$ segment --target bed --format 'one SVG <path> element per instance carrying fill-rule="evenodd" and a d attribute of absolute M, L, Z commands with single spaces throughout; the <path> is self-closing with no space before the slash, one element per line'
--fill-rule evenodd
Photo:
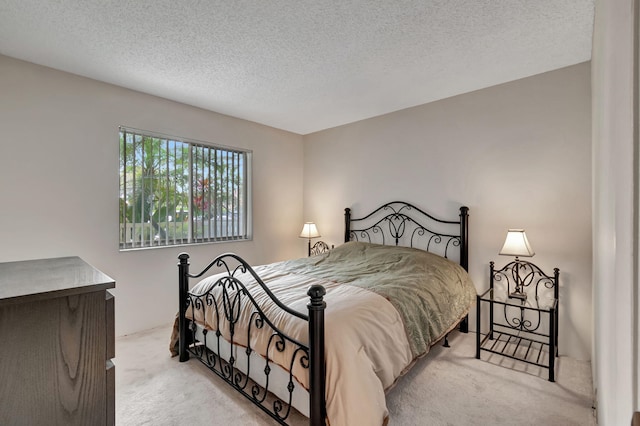
<path fill-rule="evenodd" d="M 439 220 L 407 202 L 391 202 L 360 218 L 352 218 L 350 209 L 345 209 L 345 243 L 318 255 L 253 267 L 233 253 L 216 257 L 201 273 L 190 274 L 188 253 L 179 255 L 179 311 L 176 334 L 178 338 L 177 351 L 181 362 L 194 356 L 234 388 L 281 424 L 287 424 L 292 407 L 309 418 L 312 425 L 384 424 L 389 420 L 384 395 L 409 368 L 437 342 L 458 326 L 462 332 L 468 332 L 467 315 L 477 293 L 466 272 L 468 265 L 468 208 L 462 207 L 456 220 Z M 190 289 L 189 279 L 201 278 L 208 275 Z"/>

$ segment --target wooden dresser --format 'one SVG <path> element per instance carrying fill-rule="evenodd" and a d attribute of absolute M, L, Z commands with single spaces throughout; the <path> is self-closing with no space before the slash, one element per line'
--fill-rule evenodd
<path fill-rule="evenodd" d="M 107 290 L 116 286 L 114 280 L 77 257 L 60 258 L 0 263 L 0 425 L 113 425 L 115 421 L 115 368 L 111 360 L 115 355 L 114 322 L 114 298 Z"/>

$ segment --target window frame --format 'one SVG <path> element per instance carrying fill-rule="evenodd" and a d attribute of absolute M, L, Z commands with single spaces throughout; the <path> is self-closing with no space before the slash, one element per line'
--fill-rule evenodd
<path fill-rule="evenodd" d="M 252 241 L 252 150 L 181 137 L 125 126 L 119 126 L 118 131 L 119 184 L 118 219 L 119 251 L 128 251 L 234 242 Z M 136 143 L 142 143 L 142 155 L 144 160 L 144 139 L 151 138 L 152 145 L 156 139 L 170 151 L 170 144 L 181 145 L 179 149 L 183 154 L 185 147 L 188 151 L 187 164 L 181 166 L 187 169 L 188 178 L 183 170 L 180 178 L 187 181 L 186 185 L 182 185 L 180 196 L 185 198 L 188 207 L 186 220 L 182 218 L 180 228 L 181 237 L 176 238 L 176 223 L 178 223 L 177 201 L 178 193 L 174 181 L 174 201 L 175 216 L 165 213 L 165 237 L 158 239 L 157 235 L 151 237 L 153 229 L 152 219 L 146 221 L 150 226 L 149 231 L 145 231 L 144 210 L 140 213 L 142 220 L 127 220 L 128 216 L 135 216 L 135 209 L 131 214 L 127 202 L 128 189 L 127 184 L 127 162 L 126 139 L 128 134 L 133 134 L 134 139 L 139 136 L 139 140 L 134 141 L 134 152 L 132 161 L 134 169 L 138 167 L 136 160 Z M 222 223 L 222 210 L 228 210 L 229 205 L 223 206 L 218 198 L 211 198 L 212 184 L 215 192 L 220 177 L 215 164 L 223 164 L 223 168 L 231 166 L 232 170 L 236 165 L 241 172 L 233 171 L 227 172 L 225 197 L 238 186 L 241 192 L 237 199 L 244 198 L 244 207 L 238 204 L 239 209 L 231 212 L 232 219 L 232 235 L 220 235 L 214 229 L 222 231 L 222 225 L 218 228 L 218 223 Z M 203 210 L 200 221 L 196 220 L 196 202 L 194 195 L 198 193 L 195 186 L 199 183 L 208 186 L 209 202 L 215 200 L 217 206 L 221 206 L 219 218 L 209 219 L 208 232 L 205 236 L 205 214 Z M 174 172 L 173 178 L 177 179 L 176 153 L 179 148 L 174 148 L 173 169 L 169 170 L 170 158 L 168 153 L 166 160 L 159 159 L 166 162 L 166 189 L 171 187 L 170 173 Z M 227 157 L 225 163 L 212 163 L 211 152 L 216 159 L 218 153 Z M 137 226 L 141 226 L 141 237 L 133 244 L 133 239 Z M 215 179 L 205 178 L 204 170 L 212 171 L 212 166 L 215 171 Z M 174 236 L 170 239 L 168 230 L 170 222 L 174 223 Z M 198 182 L 193 178 L 198 176 L 197 170 L 202 165 L 202 181 Z M 227 214 L 224 220 L 226 224 L 226 234 L 230 231 L 228 223 L 229 215 Z M 200 150 L 202 158 L 195 159 L 194 153 L 195 150 Z M 197 235 L 199 222 L 201 222 L 202 235 Z M 237 229 L 233 228 L 234 218 L 238 218 Z M 210 234 L 213 220 L 214 234 Z M 144 237 L 144 233 L 150 233 L 149 238 Z M 208 214 L 211 214 L 211 208 L 207 206 Z M 208 157 L 205 163 L 205 150 Z M 181 161 L 186 161 L 180 154 Z M 171 207 L 164 207 L 166 212 Z M 202 160 L 201 165 L 195 162 Z M 237 177 L 241 181 L 234 182 Z M 133 191 L 134 195 L 136 190 L 134 185 Z M 145 192 L 141 190 L 143 198 Z M 133 175 L 137 175 L 135 169 Z M 187 236 L 183 236 L 186 230 Z M 132 226 L 131 230 L 126 228 Z"/>

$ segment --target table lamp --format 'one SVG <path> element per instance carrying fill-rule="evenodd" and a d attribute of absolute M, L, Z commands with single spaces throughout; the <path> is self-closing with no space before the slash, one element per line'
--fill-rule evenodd
<path fill-rule="evenodd" d="M 518 257 L 532 257 L 536 254 L 532 249 L 525 232 L 524 229 L 509 229 L 503 246 L 499 253 L 500 255 L 515 256 L 514 281 L 516 286 L 514 291 L 509 294 L 509 297 L 513 298 L 526 299 L 527 295 L 524 291 L 524 282 L 526 278 L 521 277 L 519 268 L 521 263 Z"/>
<path fill-rule="evenodd" d="M 301 238 L 308 238 L 308 255 L 311 256 L 311 239 L 316 238 L 321 236 L 314 222 L 306 222 L 304 225 L 302 230 L 299 236 Z"/>

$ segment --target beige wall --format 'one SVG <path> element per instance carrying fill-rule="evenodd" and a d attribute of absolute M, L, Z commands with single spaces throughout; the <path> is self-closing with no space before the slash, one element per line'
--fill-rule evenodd
<path fill-rule="evenodd" d="M 117 279 L 117 334 L 122 334 L 166 323 L 176 309 L 176 258 L 182 247 L 119 253 L 117 232 L 118 156 L 118 124 L 249 149 L 254 151 L 254 241 L 189 247 L 195 269 L 217 253 L 234 250 L 255 264 L 304 255 L 305 242 L 297 238 L 302 221 L 316 221 L 326 242 L 340 244 L 343 230 L 343 208 L 349 206 L 361 212 L 392 199 L 407 199 L 440 215 L 456 215 L 460 204 L 471 207 L 471 273 L 479 289 L 486 287 L 486 268 L 490 259 L 502 264 L 509 259 L 497 255 L 508 227 L 524 227 L 537 253 L 533 261 L 547 271 L 557 266 L 562 270 L 560 352 L 588 360 L 591 346 L 590 74 L 589 64 L 582 64 L 303 137 L 20 61 L 0 56 L 0 125 L 2 132 L 0 232 L 5 243 L 0 250 L 0 261 L 72 255 L 79 255 Z M 153 301 L 139 311 L 138 302 L 153 294 Z"/>
<path fill-rule="evenodd" d="M 170 322 L 177 310 L 177 254 L 187 250 L 192 256 L 193 269 L 199 267 L 221 252 L 235 251 L 254 264 L 264 263 L 305 255 L 305 245 L 297 238 L 302 222 L 302 166 L 303 152 L 301 136 L 65 73 L 0 56 L 0 237 L 0 261 L 78 255 L 116 279 L 116 334 L 123 334 Z M 253 150 L 253 193 L 254 241 L 125 252 L 118 252 L 118 125 L 124 125 L 157 132 Z"/>
<path fill-rule="evenodd" d="M 406 199 L 439 215 L 456 218 L 458 206 L 470 206 L 470 272 L 478 290 L 488 287 L 488 261 L 505 264 L 510 258 L 498 255 L 508 228 L 525 228 L 536 254 L 532 261 L 550 273 L 555 266 L 561 269 L 560 312 L 560 353 L 582 359 L 590 359 L 592 323 L 591 268 L 591 120 L 590 63 L 578 65 L 305 136 L 304 141 L 304 218 L 317 223 L 324 240 L 332 244 L 341 243 L 343 227 L 342 212 L 345 207 L 352 207 L 355 215 L 365 213 L 383 202 Z"/>

